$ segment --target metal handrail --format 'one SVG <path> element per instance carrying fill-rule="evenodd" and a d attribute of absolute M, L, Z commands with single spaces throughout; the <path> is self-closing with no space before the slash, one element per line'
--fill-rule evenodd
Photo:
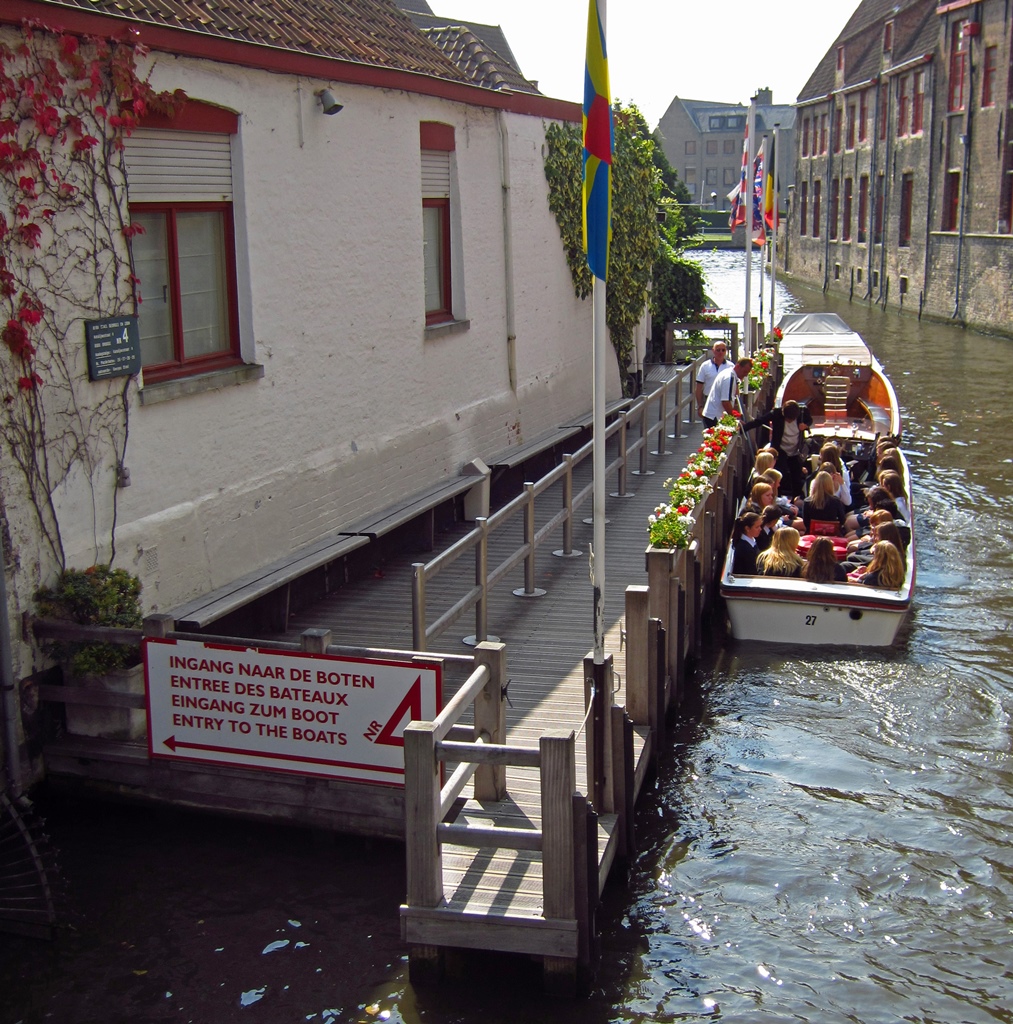
<path fill-rule="evenodd" d="M 440 635 L 472 607 L 476 610 L 475 642 L 487 639 L 487 601 L 489 591 L 523 562 L 525 566 L 525 588 L 517 593 L 535 597 L 535 554 L 548 538 L 562 527 L 564 547 L 560 554 L 572 555 L 572 528 L 574 513 L 593 495 L 593 483 L 575 492 L 572 485 L 572 470 L 593 453 L 594 441 L 588 441 L 537 481 L 525 483 L 524 491 L 485 518 L 476 519 L 476 527 L 428 562 L 413 562 L 413 645 L 416 651 L 425 651 L 429 642 Z M 679 425 L 687 408 L 691 420 L 695 407 L 692 386 L 703 355 L 647 395 L 641 395 L 606 428 L 606 441 L 619 433 L 621 450 L 606 467 L 606 478 L 617 473 L 620 494 L 626 494 L 626 475 L 630 458 L 640 453 L 640 473 L 646 473 L 651 440 L 657 434 L 656 454 L 665 455 L 665 440 L 668 434 L 670 420 Z M 427 620 L 426 583 L 471 550 L 475 552 L 475 583 L 430 624 Z M 526 513 L 525 540 L 494 567 L 488 566 L 488 536 L 508 523 L 517 513 Z M 538 529 L 533 528 L 536 499 L 561 480 L 563 484 L 563 507 Z M 649 422 L 653 408 L 658 410 L 653 422 Z M 639 431 L 630 431 L 629 426 L 639 423 Z M 673 401 L 669 401 L 668 392 L 674 391 Z M 639 435 L 631 441 L 631 432 Z"/>

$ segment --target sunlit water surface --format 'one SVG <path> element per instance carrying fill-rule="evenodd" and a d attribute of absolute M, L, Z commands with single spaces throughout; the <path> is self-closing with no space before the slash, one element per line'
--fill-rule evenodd
<path fill-rule="evenodd" d="M 891 375 L 903 406 L 919 536 L 918 602 L 898 645 L 882 651 L 816 650 L 733 643 L 715 622 L 672 748 L 638 814 L 639 853 L 628 886 L 610 885 L 603 910 L 602 964 L 592 997 L 577 1004 L 545 1000 L 528 966 L 496 956 L 468 963 L 456 986 L 418 994 L 409 983 L 396 917 L 404 891 L 403 851 L 391 844 L 322 839 L 303 832 L 161 811 L 56 805 L 52 818 L 75 913 L 73 928 L 46 949 L 0 938 L 0 1020 L 65 1022 L 294 1021 L 583 1022 L 627 1021 L 980 1022 L 1013 1021 L 1013 763 L 1010 756 L 1013 667 L 1009 639 L 1013 587 L 1008 382 L 1013 379 L 1013 344 L 792 288 L 777 296 L 777 310 L 834 308 L 867 339 Z M 743 308 L 743 256 L 716 252 L 703 257 L 713 299 L 738 316 Z"/>

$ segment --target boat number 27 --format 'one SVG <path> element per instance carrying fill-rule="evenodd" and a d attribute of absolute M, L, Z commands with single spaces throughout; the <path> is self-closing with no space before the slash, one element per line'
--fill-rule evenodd
<path fill-rule="evenodd" d="M 817 615 L 813 614 L 805 615 L 805 626 L 814 626 L 817 620 Z"/>

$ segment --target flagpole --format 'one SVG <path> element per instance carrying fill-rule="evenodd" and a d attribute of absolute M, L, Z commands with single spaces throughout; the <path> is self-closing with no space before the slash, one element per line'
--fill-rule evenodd
<path fill-rule="evenodd" d="M 605 538 L 605 470 L 606 463 L 605 420 L 606 389 L 605 385 L 606 333 L 606 282 L 595 276 L 593 281 L 593 517 L 592 585 L 593 589 L 594 638 L 593 659 L 594 665 L 603 665 L 605 657 L 604 638 Z M 605 0 L 600 0 L 602 10 Z"/>
<path fill-rule="evenodd" d="M 770 305 L 770 324 L 772 333 L 775 326 L 775 294 L 777 275 L 777 245 L 779 198 L 779 181 L 778 170 L 776 162 L 779 150 L 778 142 L 779 134 L 779 124 L 775 123 L 773 131 L 773 146 L 770 163 L 770 171 L 773 188 L 773 224 L 771 228 L 772 237 L 771 248 L 771 282 Z"/>
<path fill-rule="evenodd" d="M 753 350 L 751 324 L 751 290 L 753 211 L 753 172 L 755 153 L 755 96 L 749 105 L 746 126 L 748 149 L 745 177 L 741 186 L 742 191 L 741 200 L 745 212 L 744 229 L 744 246 L 746 261 L 745 292 L 745 305 L 743 319 L 743 338 L 744 354 L 751 355 Z"/>

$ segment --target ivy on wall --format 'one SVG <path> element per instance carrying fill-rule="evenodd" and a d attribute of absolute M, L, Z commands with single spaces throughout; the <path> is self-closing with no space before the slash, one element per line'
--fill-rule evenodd
<path fill-rule="evenodd" d="M 63 529 L 55 496 L 75 475 L 89 489 L 93 507 L 112 505 L 109 539 L 95 538 L 96 557 L 110 560 L 115 556 L 116 468 L 123 461 L 127 440 L 128 389 L 133 378 L 84 384 L 84 320 L 135 313 L 136 297 L 128 240 L 142 229 L 129 221 L 123 143 L 147 112 L 172 113 L 186 100 L 183 94 L 158 93 L 137 73 L 136 60 L 146 51 L 128 41 L 78 37 L 25 23 L 14 46 L 0 39 L 0 377 L 0 440 L 5 458 L 20 476 L 39 536 L 58 568 L 65 567 Z"/>
<path fill-rule="evenodd" d="M 654 160 L 654 143 L 647 133 L 643 117 L 635 107 L 624 108 L 618 103 L 613 106 L 615 144 L 612 167 L 612 238 L 609 257 L 606 321 L 624 382 L 628 379 L 635 342 L 635 332 L 643 316 L 653 274 L 659 275 L 658 263 L 667 264 L 680 259 L 673 245 L 678 233 L 663 236 L 658 224 L 658 210 L 665 210 L 670 223 L 679 218 L 678 206 L 663 197 L 661 177 Z M 583 300 L 592 290 L 592 279 L 583 250 L 582 225 L 582 170 L 583 144 L 579 125 L 554 123 L 546 129 L 547 151 L 544 168 L 549 186 L 549 207 L 555 216 L 577 296 Z M 691 305 L 695 291 L 691 286 L 684 298 Z"/>

